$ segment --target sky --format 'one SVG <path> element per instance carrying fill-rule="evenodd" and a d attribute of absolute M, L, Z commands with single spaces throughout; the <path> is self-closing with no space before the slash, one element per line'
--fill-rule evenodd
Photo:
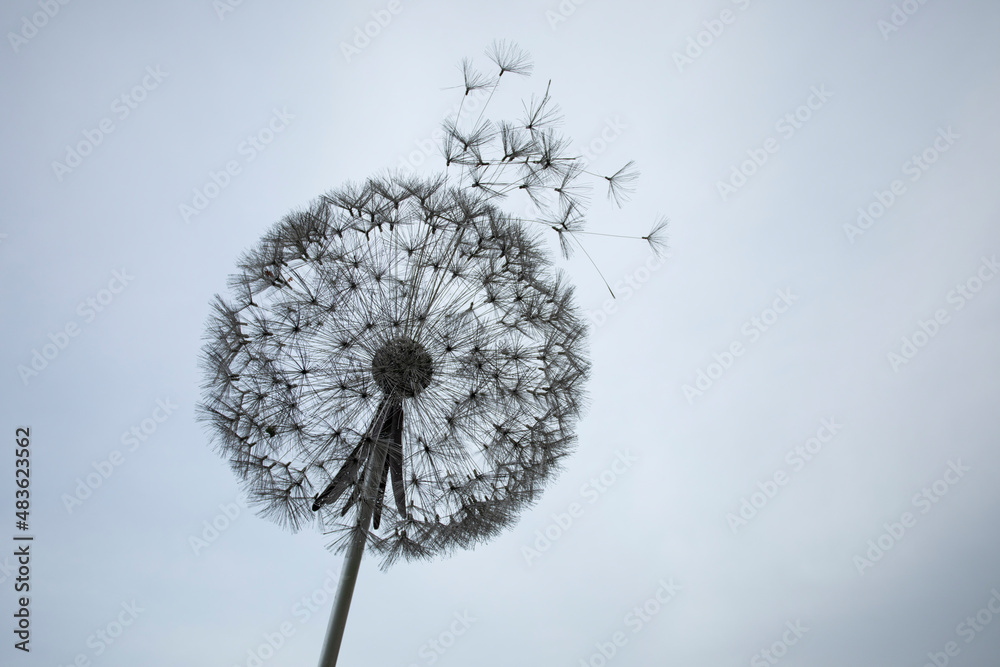
<path fill-rule="evenodd" d="M 589 408 L 578 429 L 578 450 L 512 529 L 476 549 L 380 571 L 374 557 L 363 560 L 341 654 L 341 665 L 751 665 L 987 667 L 1000 653 L 999 447 L 1000 176 L 1000 4 L 983 0 L 824 3 L 751 0 L 643 3 L 635 1 L 267 3 L 261 0 L 148 3 L 13 0 L 3 4 L 0 249 L 0 419 L 6 444 L 0 460 L 0 610 L 3 665 L 274 667 L 317 664 L 341 562 L 316 529 L 292 534 L 247 509 L 236 479 L 195 417 L 202 379 L 197 360 L 211 304 L 241 255 L 279 218 L 331 189 L 397 168 L 430 177 L 444 165 L 431 136 L 459 100 L 462 57 L 480 62 L 493 39 L 511 39 L 533 55 L 534 75 L 500 88 L 489 110 L 513 109 L 548 84 L 565 117 L 563 131 L 602 174 L 634 159 L 642 174 L 630 203 L 616 209 L 595 189 L 588 230 L 642 236 L 661 215 L 669 219 L 667 261 L 657 262 L 642 241 L 590 237 L 587 258 L 559 259 L 591 324 Z M 15 648 L 17 549 L 30 534 L 29 653 Z M 16 479 L 18 428 L 30 428 L 28 530 L 17 529 Z M 612 301 L 600 276 L 618 288 Z"/>

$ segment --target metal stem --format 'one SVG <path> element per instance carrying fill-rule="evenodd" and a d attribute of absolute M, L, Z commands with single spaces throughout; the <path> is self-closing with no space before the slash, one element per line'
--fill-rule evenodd
<path fill-rule="evenodd" d="M 387 448 L 381 440 L 376 439 L 374 450 L 366 475 L 364 491 L 359 499 L 360 508 L 358 519 L 358 528 L 354 534 L 343 566 L 336 596 L 328 627 L 326 639 L 321 654 L 319 667 L 335 667 L 336 665 L 361 560 L 366 544 L 368 529 L 373 512 L 375 497 L 378 490 L 379 476 L 384 465 Z M 379 426 L 374 435 L 378 435 Z"/>

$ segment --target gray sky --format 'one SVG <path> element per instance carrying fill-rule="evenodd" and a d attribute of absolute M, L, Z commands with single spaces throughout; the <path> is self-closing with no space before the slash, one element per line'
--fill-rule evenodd
<path fill-rule="evenodd" d="M 551 85 L 566 118 L 564 129 L 604 172 L 634 158 L 643 173 L 632 201 L 619 211 L 595 195 L 590 230 L 641 235 L 660 214 L 670 217 L 670 259 L 651 272 L 643 243 L 593 241 L 588 248 L 609 282 L 635 283 L 606 311 L 607 290 L 586 260 L 564 262 L 593 321 L 591 407 L 579 430 L 579 449 L 536 506 L 493 542 L 449 558 L 379 571 L 373 558 L 362 564 L 340 664 L 419 665 L 858 665 L 988 665 L 1000 651 L 998 398 L 1000 154 L 1000 6 L 992 2 L 586 2 L 286 4 L 229 0 L 148 4 L 18 1 L 3 6 L 3 207 L 0 222 L 3 430 L 11 445 L 16 426 L 31 426 L 31 653 L 13 649 L 13 558 L 0 555 L 3 664 L 132 666 L 223 665 L 307 665 L 317 661 L 340 563 L 316 530 L 292 535 L 241 507 L 237 482 L 194 418 L 200 383 L 197 357 L 209 304 L 239 257 L 274 221 L 329 189 L 398 167 L 413 153 L 427 175 L 442 163 L 421 149 L 457 99 L 458 62 L 504 37 L 532 52 L 536 74 L 497 92 L 497 112 Z M 14 455 L 0 457 L 7 555 L 14 533 Z M 182 212 L 231 161 L 236 166 L 195 216 Z M 67 147 L 82 143 L 89 154 L 67 160 Z M 368 24 L 373 37 L 347 49 Z"/>

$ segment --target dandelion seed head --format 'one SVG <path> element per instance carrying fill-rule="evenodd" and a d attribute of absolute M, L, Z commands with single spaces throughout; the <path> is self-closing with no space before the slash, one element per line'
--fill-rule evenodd
<path fill-rule="evenodd" d="M 594 175 L 569 153 L 570 142 L 555 130 L 562 117 L 550 94 L 551 81 L 541 98 L 531 97 L 518 120 L 493 120 L 457 114 L 444 122 L 442 174 L 426 178 L 392 175 L 344 185 L 278 221 L 241 260 L 229 280 L 230 296 L 215 298 L 202 355 L 204 397 L 198 408 L 219 453 L 228 460 L 257 512 L 294 531 L 311 524 L 330 536 L 329 548 L 340 551 L 360 539 L 387 567 L 401 559 L 429 558 L 491 539 L 530 505 L 575 445 L 575 429 L 586 402 L 584 389 L 590 368 L 586 353 L 587 329 L 576 306 L 572 286 L 556 268 L 533 229 L 556 234 L 564 257 L 580 248 L 590 187 L 579 178 Z M 505 73 L 529 75 L 531 59 L 514 44 L 498 41 L 485 54 L 498 69 L 484 75 L 467 59 L 461 62 L 461 96 L 487 88 L 491 99 Z M 621 206 L 638 176 L 631 161 L 606 179 L 609 198 Z M 540 211 L 538 219 L 522 220 L 499 208 L 509 195 L 522 196 Z M 664 247 L 663 223 L 644 238 L 656 252 Z"/>
<path fill-rule="evenodd" d="M 482 195 L 430 181 L 386 177 L 330 193 L 277 223 L 241 261 L 230 281 L 231 297 L 216 300 L 203 354 L 204 398 L 199 409 L 221 454 L 229 460 L 258 512 L 292 529 L 321 523 L 338 551 L 356 534 L 361 508 L 374 506 L 376 520 L 368 535 L 368 549 L 382 556 L 384 567 L 401 558 L 426 558 L 488 539 L 504 529 L 532 500 L 574 445 L 589 365 L 585 352 L 586 327 L 574 304 L 572 291 L 526 224 L 500 211 Z M 367 497 L 362 488 L 375 441 L 397 445 L 384 460 L 393 489 L 381 488 L 396 502 Z"/>

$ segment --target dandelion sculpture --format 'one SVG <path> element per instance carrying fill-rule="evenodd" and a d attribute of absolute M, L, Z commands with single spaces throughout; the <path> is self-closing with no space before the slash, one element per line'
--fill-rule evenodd
<path fill-rule="evenodd" d="M 445 123 L 445 174 L 434 179 L 383 177 L 328 193 L 304 209 L 284 216 L 242 260 L 230 280 L 231 298 L 216 298 L 202 358 L 205 395 L 200 409 L 220 453 L 227 458 L 259 512 L 294 530 L 314 522 L 332 537 L 330 548 L 347 553 L 320 667 L 335 665 L 361 557 L 366 547 L 388 567 L 399 559 L 426 558 L 476 544 L 497 534 L 534 500 L 573 445 L 589 367 L 585 352 L 586 328 L 574 306 L 573 292 L 526 223 L 535 222 L 556 231 L 564 256 L 580 245 L 585 195 L 575 180 L 587 172 L 552 128 L 559 116 L 547 93 L 526 106 L 520 123 L 477 119 L 467 131 L 456 118 Z M 504 73 L 528 74 L 529 61 L 518 48 L 500 41 L 486 53 L 500 71 L 488 78 L 463 61 L 464 95 L 481 88 L 495 89 Z M 494 202 L 522 190 L 543 214 L 529 222 L 502 212 Z M 621 204 L 634 174 L 630 165 L 605 179 L 610 197 Z M 645 239 L 658 251 L 662 244 L 662 222 Z M 452 165 L 461 173 L 450 183 Z"/>

